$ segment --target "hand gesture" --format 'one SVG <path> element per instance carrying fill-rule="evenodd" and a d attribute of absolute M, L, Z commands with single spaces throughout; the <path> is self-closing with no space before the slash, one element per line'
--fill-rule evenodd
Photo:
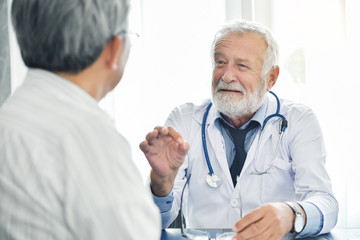
<path fill-rule="evenodd" d="M 144 153 L 152 169 L 151 176 L 151 187 L 154 194 L 158 196 L 163 196 L 168 194 L 171 190 L 177 173 L 184 160 L 190 145 L 182 138 L 181 134 L 176 131 L 171 127 L 156 127 L 154 130 L 146 135 L 146 139 L 140 143 L 139 147 Z"/>

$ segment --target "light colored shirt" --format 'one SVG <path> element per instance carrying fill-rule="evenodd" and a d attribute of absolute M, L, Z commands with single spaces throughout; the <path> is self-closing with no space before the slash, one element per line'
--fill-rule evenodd
<path fill-rule="evenodd" d="M 235 146 L 231 137 L 229 133 L 223 125 L 221 124 L 220 119 L 222 119 L 225 123 L 234 128 L 231 124 L 227 122 L 225 118 L 223 118 L 219 111 L 216 111 L 215 121 L 215 125 L 223 135 L 225 143 L 227 161 L 228 161 L 229 166 L 230 168 L 232 164 L 235 157 Z M 246 135 L 244 143 L 244 147 L 247 154 L 253 141 L 257 133 L 260 129 L 262 125 L 265 118 L 266 108 L 267 104 L 265 103 L 260 107 L 251 119 L 240 128 L 242 130 L 246 128 L 252 120 L 253 121 L 258 122 L 259 126 L 255 128 L 250 130 Z"/>
<path fill-rule="evenodd" d="M 179 208 L 179 198 L 188 173 L 192 174 L 189 184 L 184 193 L 185 218 L 189 227 L 206 228 L 231 228 L 233 224 L 250 211 L 264 203 L 277 201 L 296 201 L 303 207 L 307 215 L 307 222 L 305 228 L 298 237 L 311 236 L 329 231 L 336 224 L 338 208 L 337 202 L 333 195 L 331 188 L 331 183 L 324 166 L 326 154 L 319 125 L 312 111 L 303 105 L 295 104 L 285 100 L 281 100 L 281 113 L 289 120 L 289 125 L 285 132 L 281 147 L 270 174 L 260 175 L 251 174 L 254 158 L 254 150 L 258 143 L 258 130 L 251 132 L 256 136 L 247 136 L 245 144 L 248 148 L 248 156 L 240 177 L 240 186 L 233 188 L 229 170 L 229 165 L 233 144 L 230 137 L 218 125 L 219 111 L 214 107 L 210 110 L 207 122 L 207 139 L 209 155 L 215 174 L 220 175 L 222 180 L 221 186 L 216 189 L 211 188 L 206 184 L 205 177 L 208 171 L 202 148 L 201 135 L 201 126 L 202 118 L 208 102 L 200 106 L 186 104 L 174 110 L 168 118 L 167 124 L 176 128 L 190 143 L 191 147 L 187 157 L 177 176 L 173 190 L 167 197 L 161 198 L 153 196 L 162 213 L 163 227 L 172 222 Z M 263 168 L 272 156 L 278 139 L 279 127 L 278 119 L 273 119 L 267 123 L 261 144 L 257 164 Z M 276 104 L 272 97 L 268 97 L 267 107 L 263 106 L 252 119 L 262 123 L 265 117 L 275 112 Z M 218 209 L 215 214 L 211 209 Z M 222 206 L 221 210 L 215 206 Z M 265 109 L 265 114 L 261 112 Z"/>
<path fill-rule="evenodd" d="M 0 239 L 31 239 L 42 240 L 57 239 L 61 240 L 98 239 L 159 239 L 161 232 L 159 209 L 154 204 L 149 191 L 145 188 L 139 172 L 132 160 L 129 145 L 125 138 L 117 132 L 113 122 L 105 112 L 99 108 L 97 102 L 89 95 L 73 83 L 47 71 L 30 69 L 23 84 L 7 101 L 0 110 Z"/>

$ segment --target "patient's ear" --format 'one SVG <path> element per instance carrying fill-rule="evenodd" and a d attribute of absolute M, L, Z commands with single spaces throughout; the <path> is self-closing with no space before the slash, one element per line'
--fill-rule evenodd
<path fill-rule="evenodd" d="M 122 61 L 122 57 L 125 52 L 125 43 L 123 39 L 117 35 L 115 35 L 106 45 L 104 49 L 104 54 L 106 67 L 115 70 L 123 65 Z"/>

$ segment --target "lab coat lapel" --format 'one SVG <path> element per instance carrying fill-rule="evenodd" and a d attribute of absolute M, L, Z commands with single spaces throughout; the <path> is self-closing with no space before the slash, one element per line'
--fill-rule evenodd
<path fill-rule="evenodd" d="M 260 144 L 259 147 L 258 159 L 262 149 L 264 149 L 264 145 L 273 138 L 272 137 L 272 136 L 274 132 L 271 128 L 272 128 L 271 123 L 273 119 L 273 117 L 266 125 L 266 127 L 262 133 L 261 142 L 259 142 L 260 132 L 260 130 L 258 131 L 256 136 L 248 152 L 246 160 L 244 164 L 243 170 L 241 172 L 240 177 L 240 181 L 243 175 L 246 175 L 252 171 L 252 166 L 258 144 Z M 265 115 L 266 117 L 276 112 L 276 101 L 273 101 L 270 96 L 270 99 L 268 94 L 268 103 L 267 110 Z"/>
<path fill-rule="evenodd" d="M 229 168 L 227 161 L 226 154 L 224 139 L 220 131 L 216 128 L 215 124 L 211 124 L 209 127 L 208 131 L 209 139 L 211 146 L 208 147 L 212 149 L 213 149 L 216 157 L 216 162 L 217 160 L 219 164 L 223 172 L 223 173 L 226 177 L 227 182 L 232 186 L 234 186 L 233 185 Z"/>
<path fill-rule="evenodd" d="M 249 166 L 253 161 L 255 154 L 256 148 L 259 143 L 259 133 L 258 133 L 253 142 L 253 143 L 250 148 L 247 155 L 243 168 L 240 174 L 240 181 L 242 177 L 242 176 L 247 175 L 251 170 L 251 166 L 249 169 Z M 260 146 L 259 146 L 260 148 L 262 147 Z"/>
<path fill-rule="evenodd" d="M 214 122 L 216 114 L 216 108 L 211 106 L 206 122 L 206 129 L 205 127 L 206 135 L 207 147 L 210 159 L 210 163 L 211 162 L 214 168 L 216 160 L 217 161 L 226 179 L 227 180 L 223 179 L 223 181 L 227 181 L 229 185 L 233 188 L 233 185 L 226 157 L 226 153 L 224 139 L 220 131 L 216 127 Z M 210 101 L 208 101 L 201 106 L 198 112 L 195 113 L 194 118 L 201 126 L 202 120 L 206 108 Z M 220 175 L 220 173 L 216 173 L 217 169 L 214 169 L 214 174 Z M 210 156 L 216 156 L 213 158 Z"/>
<path fill-rule="evenodd" d="M 270 130 L 271 126 L 271 124 L 267 123 L 268 127 L 262 134 L 263 135 L 261 138 L 261 142 L 259 142 L 260 138 L 260 129 L 258 132 L 248 152 L 246 160 L 242 171 L 240 175 L 240 179 L 245 173 L 245 175 L 253 171 L 252 166 L 255 156 L 257 145 L 260 144 L 259 147 L 259 152 L 257 158 L 257 164 L 259 164 L 259 160 L 262 156 L 261 152 L 264 148 L 264 145 L 271 141 L 274 132 Z"/>

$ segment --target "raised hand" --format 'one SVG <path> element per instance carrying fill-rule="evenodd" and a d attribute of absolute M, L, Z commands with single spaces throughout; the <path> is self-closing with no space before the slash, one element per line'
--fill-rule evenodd
<path fill-rule="evenodd" d="M 151 187 L 154 194 L 158 196 L 166 196 L 170 192 L 179 168 L 182 164 L 189 148 L 189 143 L 186 142 L 181 135 L 171 127 L 155 127 L 154 130 L 146 135 L 146 139 L 140 143 L 139 147 L 144 153 L 152 169 L 150 177 L 151 179 Z"/>

